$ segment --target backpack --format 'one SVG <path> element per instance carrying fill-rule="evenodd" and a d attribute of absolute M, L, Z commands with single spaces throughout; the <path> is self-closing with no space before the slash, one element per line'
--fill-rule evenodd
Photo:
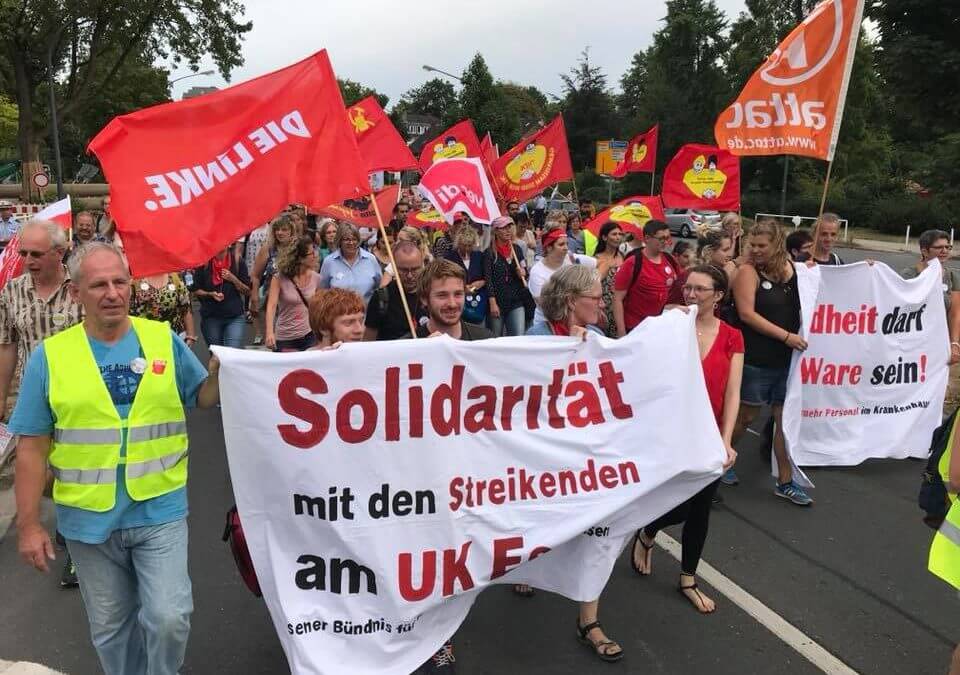
<path fill-rule="evenodd" d="M 263 597 L 246 541 L 236 504 L 227 511 L 226 522 L 222 540 L 229 543 L 239 572 L 247 588 L 257 597 Z"/>
<path fill-rule="evenodd" d="M 627 254 L 624 260 L 624 265 L 629 258 L 634 257 L 635 261 L 629 286 L 627 288 L 627 295 L 628 297 L 641 271 L 644 257 L 642 248 L 635 248 Z M 680 268 L 673 256 L 664 250 L 661 254 L 672 268 L 678 281 L 680 280 Z M 668 293 L 668 299 L 667 304 L 670 304 L 670 295 L 675 298 L 676 292 L 672 287 Z"/>
<path fill-rule="evenodd" d="M 925 469 L 921 476 L 921 484 L 918 496 L 918 504 L 921 510 L 925 512 L 923 522 L 933 529 L 937 530 L 945 519 L 950 506 L 946 488 L 940 473 L 939 465 L 944 453 L 951 444 L 958 416 L 959 407 L 950 416 L 932 435 L 930 452 Z"/>

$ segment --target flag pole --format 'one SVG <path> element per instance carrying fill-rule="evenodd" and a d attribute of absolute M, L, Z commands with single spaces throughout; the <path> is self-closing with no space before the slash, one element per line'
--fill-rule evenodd
<path fill-rule="evenodd" d="M 654 196 L 655 178 L 655 167 L 654 169 L 651 173 L 651 177 L 650 196 Z"/>
<path fill-rule="evenodd" d="M 833 162 L 832 158 L 828 163 L 824 186 L 818 214 L 818 223 L 822 218 L 825 208 L 826 201 L 829 188 Z"/>
<path fill-rule="evenodd" d="M 407 302 L 405 291 L 400 280 L 400 275 L 398 267 L 394 257 L 393 250 L 386 231 L 374 192 L 371 190 L 370 194 L 378 224 L 380 236 L 385 242 L 390 262 L 394 271 L 394 281 L 397 285 L 402 306 L 413 338 L 417 339 L 416 330 L 416 326 L 413 320 L 410 309 Z"/>

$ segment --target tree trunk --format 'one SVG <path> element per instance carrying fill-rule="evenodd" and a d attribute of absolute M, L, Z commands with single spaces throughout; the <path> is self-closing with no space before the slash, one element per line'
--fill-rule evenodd
<path fill-rule="evenodd" d="M 41 199 L 40 191 L 33 183 L 33 176 L 42 169 L 39 158 L 39 142 L 35 129 L 32 105 L 34 88 L 22 55 L 19 50 L 11 50 L 15 76 L 16 102 L 18 106 L 18 132 L 17 139 L 21 162 L 21 200 L 26 203 L 38 203 Z"/>

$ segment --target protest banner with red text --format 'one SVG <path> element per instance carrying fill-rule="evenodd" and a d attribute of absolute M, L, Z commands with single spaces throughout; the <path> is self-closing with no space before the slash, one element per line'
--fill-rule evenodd
<path fill-rule="evenodd" d="M 864 10 L 864 0 L 822 0 L 781 43 L 747 82 L 739 96 L 719 117 L 715 125 L 715 137 L 718 144 L 737 155 L 801 155 L 831 161 L 835 152 Z"/>
<path fill-rule="evenodd" d="M 714 146 L 695 144 L 683 145 L 665 169 L 661 194 L 664 203 L 667 207 L 735 211 L 740 209 L 740 173 L 739 158 L 729 152 Z"/>
<path fill-rule="evenodd" d="M 488 224 L 501 214 L 482 162 L 479 158 L 457 158 L 440 160 L 431 165 L 421 178 L 418 188 L 421 194 L 444 216 L 448 223 L 452 223 L 457 212 L 466 212 L 474 222 Z"/>
<path fill-rule="evenodd" d="M 292 202 L 321 207 L 370 192 L 367 174 L 326 51 L 321 51 L 291 66 L 220 91 L 195 98 L 151 107 L 113 119 L 90 143 L 111 186 L 112 210 L 134 276 L 144 276 L 202 265 L 218 251 L 271 218 Z"/>
<path fill-rule="evenodd" d="M 368 96 L 347 109 L 347 114 L 356 137 L 358 147 L 368 172 L 387 171 L 399 171 L 417 168 L 418 163 L 404 140 L 374 96 Z"/>
<path fill-rule="evenodd" d="M 656 157 L 658 145 L 659 125 L 655 125 L 651 129 L 632 138 L 628 143 L 623 159 L 610 174 L 610 177 L 621 178 L 632 172 L 654 172 L 656 168 Z"/>
<path fill-rule="evenodd" d="M 803 322 L 803 335 L 810 345 L 803 353 L 795 352 L 783 415 L 784 431 L 792 459 L 799 466 L 852 466 L 871 458 L 924 458 L 928 454 L 932 432 L 942 422 L 942 408 L 948 375 L 949 341 L 943 295 L 942 267 L 935 258 L 917 278 L 907 281 L 883 263 L 859 263 L 843 266 L 797 267 Z"/>
<path fill-rule="evenodd" d="M 0 291 L 12 279 L 20 275 L 23 271 L 23 258 L 20 254 L 20 234 L 19 232 L 9 240 L 0 257 Z M 72 225 L 72 209 L 69 195 L 63 199 L 50 204 L 31 216 L 28 220 L 47 220 L 55 222 L 64 230 L 69 232 Z"/>
<path fill-rule="evenodd" d="M 360 227 L 377 228 L 379 223 L 369 194 L 314 210 L 319 215 L 346 221 Z M 395 184 L 386 187 L 375 193 L 378 208 L 382 217 L 387 218 L 398 201 L 400 187 Z"/>
<path fill-rule="evenodd" d="M 681 503 L 719 476 L 725 452 L 705 389 L 694 329 L 695 315 L 674 311 L 646 321 L 622 340 L 545 337 L 468 342 L 442 337 L 412 341 L 344 344 L 336 351 L 275 355 L 253 351 L 214 348 L 220 358 L 223 423 L 232 484 L 259 583 L 292 672 L 355 675 L 409 674 L 455 633 L 480 591 L 492 584 L 525 583 L 584 602 L 599 597 L 625 542 L 638 527 Z M 683 410 L 683 425 L 650 424 L 650 420 L 672 419 Z M 502 637 L 523 648 L 523 635 Z"/>
<path fill-rule="evenodd" d="M 492 171 L 499 195 L 502 199 L 524 201 L 542 192 L 544 189 L 573 178 L 573 172 L 563 119 L 559 115 L 547 125 L 526 137 L 499 158 L 492 167 Z"/>
<path fill-rule="evenodd" d="M 632 234 L 636 238 L 643 240 L 643 226 L 650 220 L 666 221 L 659 195 L 651 196 L 634 196 L 626 198 L 605 209 L 583 225 L 585 246 L 587 255 L 593 255 L 597 245 L 601 227 L 608 222 L 616 222 L 625 234 Z"/>
<path fill-rule="evenodd" d="M 425 143 L 421 152 L 419 165 L 421 172 L 425 172 L 436 162 L 443 159 L 477 157 L 483 157 L 481 145 L 471 120 L 463 120 L 454 125 L 432 140 Z"/>

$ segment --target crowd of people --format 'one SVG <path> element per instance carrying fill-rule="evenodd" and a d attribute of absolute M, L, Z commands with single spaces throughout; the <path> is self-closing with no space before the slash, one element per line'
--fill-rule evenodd
<path fill-rule="evenodd" d="M 525 335 L 617 339 L 663 311 L 697 309 L 696 336 L 709 402 L 727 452 L 722 483 L 737 484 L 735 444 L 763 406 L 772 409 L 772 448 L 779 469 L 772 493 L 801 507 L 814 501 L 794 479 L 780 424 L 792 352 L 805 350 L 795 265 L 842 265 L 834 250 L 840 218 L 825 213 L 812 232 L 787 233 L 773 220 L 757 222 L 744 233 L 738 214 L 726 214 L 718 227 L 701 230 L 697 242 L 674 241 L 665 222 L 649 220 L 638 233 L 611 221 L 601 225 L 595 250 L 586 254 L 582 225 L 593 218 L 595 206 L 585 199 L 571 212 L 507 203 L 504 215 L 483 227 L 460 215 L 449 227 L 431 231 L 406 226 L 407 201 L 400 202 L 383 232 L 312 216 L 293 206 L 196 269 L 131 280 L 108 208 L 98 226 L 92 213 L 77 213 L 72 244 L 56 224 L 32 220 L 21 227 L 20 251 L 27 271 L 0 292 L 0 395 L 17 399 L 9 425 L 19 438 L 16 469 L 20 552 L 26 562 L 45 571 L 55 548 L 40 522 L 39 501 L 52 474 L 60 543 L 68 550 L 61 584 L 81 588 L 96 649 L 106 673 L 176 673 L 183 660 L 193 603 L 186 567 L 186 431 L 183 408 L 218 404 L 216 357 L 205 370 L 195 355 L 194 299 L 199 305 L 200 331 L 207 346 L 257 346 L 279 352 L 334 349 L 347 342 L 425 338 L 442 334 L 466 341 Z M 718 497 L 718 480 L 649 524 L 638 524 L 629 562 L 640 577 L 652 573 L 651 550 L 658 530 L 683 522 L 678 591 L 698 613 L 712 613 L 717 604 L 697 587 L 697 567 L 708 536 L 710 509 Z M 600 626 L 598 600 L 580 603 L 576 634 L 601 661 L 618 661 L 625 652 Z M 960 358 L 960 273 L 944 267 L 944 286 L 953 364 Z M 920 238 L 921 260 L 903 276 L 917 276 L 934 257 L 946 261 L 951 251 L 948 234 L 931 230 Z M 423 667 L 451 673 L 455 659 L 449 642 Z M 146 389 L 142 375 L 149 368 L 165 376 Z M 517 584 L 515 594 L 533 597 L 535 589 Z M 17 363 L 25 372 L 16 396 Z"/>

